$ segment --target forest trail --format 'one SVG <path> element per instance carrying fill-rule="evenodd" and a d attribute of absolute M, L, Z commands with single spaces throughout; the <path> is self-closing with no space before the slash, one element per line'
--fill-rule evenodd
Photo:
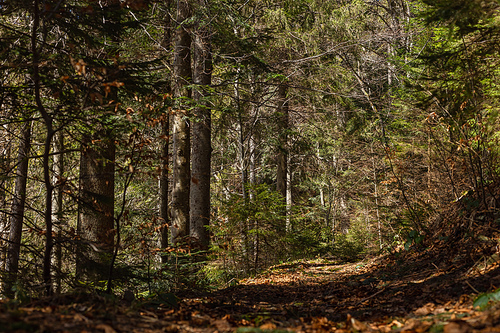
<path fill-rule="evenodd" d="M 479 292 L 491 291 L 500 285 L 500 269 L 498 261 L 481 257 L 471 262 L 470 249 L 464 248 L 453 256 L 440 255 L 439 249 L 427 251 L 423 254 L 407 252 L 378 257 L 355 263 L 341 264 L 324 260 L 319 260 L 280 265 L 272 268 L 259 276 L 241 281 L 238 285 L 211 293 L 194 295 L 181 295 L 175 307 L 167 304 L 173 300 L 169 297 L 146 302 L 125 302 L 98 296 L 66 295 L 33 301 L 18 307 L 6 302 L 0 304 L 0 332 L 191 332 L 361 332 L 437 332 L 454 333 L 477 332 L 500 332 L 500 304 L 494 304 L 482 311 L 473 308 L 473 302 Z"/>

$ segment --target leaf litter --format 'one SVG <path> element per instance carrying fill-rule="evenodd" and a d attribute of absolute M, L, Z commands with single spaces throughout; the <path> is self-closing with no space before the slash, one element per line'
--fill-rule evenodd
<path fill-rule="evenodd" d="M 377 257 L 354 263 L 342 263 L 319 259 L 275 266 L 258 276 L 239 281 L 238 285 L 209 293 L 186 292 L 178 295 L 180 299 L 176 306 L 167 301 L 152 305 L 140 300 L 132 302 L 91 294 L 68 294 L 39 299 L 17 306 L 6 300 L 0 302 L 0 332 L 102 332 L 106 333 L 125 332 L 236 332 L 240 333 L 315 332 L 402 332 L 407 333 L 440 332 L 449 333 L 500 332 L 500 291 L 500 271 L 499 260 L 490 260 L 499 254 L 477 249 L 477 245 L 456 244 L 450 251 L 450 244 L 437 242 L 423 251 L 405 251 Z"/>

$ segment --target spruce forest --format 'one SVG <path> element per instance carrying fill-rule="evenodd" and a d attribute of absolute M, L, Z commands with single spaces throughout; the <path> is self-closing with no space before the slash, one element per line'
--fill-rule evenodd
<path fill-rule="evenodd" d="M 500 83 L 500 1 L 487 0 L 0 0 L 0 332 L 391 332 L 500 332 Z"/>

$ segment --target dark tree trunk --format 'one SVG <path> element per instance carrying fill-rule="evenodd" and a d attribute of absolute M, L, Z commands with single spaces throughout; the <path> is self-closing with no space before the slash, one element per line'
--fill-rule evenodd
<path fill-rule="evenodd" d="M 7 275 L 4 290 L 8 297 L 12 295 L 12 287 L 16 280 L 19 266 L 20 249 L 26 197 L 26 191 L 29 156 L 31 136 L 31 121 L 26 121 L 23 128 L 21 141 L 20 142 L 18 156 L 18 164 L 16 174 L 15 186 L 10 219 L 10 226 L 9 241 L 6 260 L 6 271 Z"/>
<path fill-rule="evenodd" d="M 279 140 L 278 138 L 279 147 L 278 145 L 277 164 L 277 191 L 286 199 L 287 187 L 287 176 L 288 142 L 289 118 L 289 110 L 287 96 L 287 87 L 281 84 L 278 89 L 278 106 L 277 113 Z"/>
<path fill-rule="evenodd" d="M 85 281 L 94 282 L 106 280 L 112 257 L 114 242 L 114 193 L 115 149 L 114 141 L 109 131 L 101 130 L 94 136 L 99 139 L 92 144 L 92 140 L 88 137 L 82 144 L 80 166 L 80 200 L 78 228 L 78 233 L 82 242 L 77 258 L 77 278 Z"/>
<path fill-rule="evenodd" d="M 173 118 L 173 178 L 172 201 L 172 239 L 174 243 L 179 239 L 189 234 L 189 202 L 190 180 L 190 123 L 188 117 L 188 107 L 185 102 L 185 99 L 190 97 L 191 93 L 187 86 L 191 83 L 191 58 L 190 54 L 191 40 L 186 21 L 191 15 L 190 7 L 188 2 L 184 0 L 179 0 L 177 14 L 177 28 L 175 32 L 174 66 L 173 71 L 174 76 L 173 89 L 173 96 L 176 102 Z"/>
<path fill-rule="evenodd" d="M 168 212 L 169 208 L 169 181 L 168 177 L 169 159 L 170 129 L 170 115 L 165 113 L 161 123 L 162 129 L 162 133 L 161 137 L 163 141 L 161 151 L 161 168 L 159 182 L 159 193 L 160 197 L 159 204 L 160 230 L 160 249 L 166 249 L 169 245 L 170 231 L 168 227 L 169 225 L 169 216 Z M 165 32 L 162 46 L 167 50 L 170 50 L 172 46 L 172 23 L 169 15 L 166 15 L 165 22 Z M 172 5 L 172 0 L 166 0 L 165 4 L 168 11 Z M 165 93 L 170 95 L 172 92 L 170 83 L 166 88 Z M 168 258 L 166 255 L 162 255 L 161 258 L 162 263 L 166 263 Z"/>
<path fill-rule="evenodd" d="M 191 155 L 192 166 L 190 196 L 190 236 L 198 240 L 199 244 L 202 249 L 207 250 L 209 245 L 209 232 L 208 227 L 210 219 L 210 200 L 211 144 L 211 112 L 210 107 L 206 98 L 208 94 L 204 88 L 211 85 L 212 61 L 208 27 L 201 23 L 194 36 L 194 67 L 193 80 L 196 87 L 193 93 L 193 98 L 197 105 L 195 112 L 195 120 L 192 131 L 192 157 Z M 201 0 L 200 5 L 208 6 L 205 1 Z"/>
<path fill-rule="evenodd" d="M 161 168 L 159 182 L 159 197 L 160 195 L 159 204 L 160 230 L 160 245 L 161 249 L 166 249 L 169 245 L 169 240 L 170 232 L 168 227 L 169 225 L 169 216 L 168 212 L 169 206 L 169 184 L 168 173 L 169 151 L 169 133 L 170 135 L 169 126 L 169 119 L 170 115 L 165 115 L 162 124 L 162 137 L 164 141 L 162 144 L 161 157 Z M 161 256 L 162 263 L 166 263 L 167 259 L 166 254 Z"/>
<path fill-rule="evenodd" d="M 10 184 L 10 180 L 11 149 L 12 142 L 9 133 L 9 127 L 12 125 L 3 125 L 2 137 L 4 137 L 6 144 L 0 148 L 3 150 L 0 154 L 0 172 L 1 176 L 0 181 L 0 252 L 0 270 L 5 271 L 5 263 L 7 255 L 7 251 L 8 243 L 7 243 L 9 232 L 8 213 L 8 206 L 7 201 L 8 191 L 6 190 Z M 4 107 L 0 104 L 0 108 Z"/>

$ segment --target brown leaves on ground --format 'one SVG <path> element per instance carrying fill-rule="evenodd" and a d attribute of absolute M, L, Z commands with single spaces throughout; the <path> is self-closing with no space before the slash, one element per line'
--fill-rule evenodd
<path fill-rule="evenodd" d="M 105 333 L 124 332 L 304 332 L 428 332 L 460 333 L 479 332 L 500 332 L 500 305 L 494 305 L 485 311 L 478 311 L 471 307 L 477 292 L 489 291 L 498 287 L 500 278 L 498 261 L 478 260 L 470 263 L 467 257 L 455 257 L 448 260 L 437 253 L 421 255 L 409 253 L 384 256 L 358 263 L 340 264 L 324 261 L 315 261 L 276 266 L 260 276 L 241 281 L 239 285 L 209 294 L 184 296 L 175 309 L 166 304 L 157 304 L 153 307 L 147 307 L 146 303 L 119 301 L 96 295 L 64 295 L 38 300 L 23 306 L 15 306 L 6 301 L 0 304 L 0 332 L 101 332 Z"/>

